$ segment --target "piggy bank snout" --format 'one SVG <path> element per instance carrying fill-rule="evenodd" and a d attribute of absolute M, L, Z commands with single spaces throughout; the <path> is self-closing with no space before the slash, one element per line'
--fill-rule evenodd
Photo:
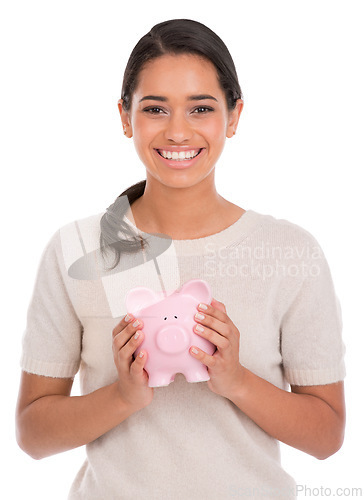
<path fill-rule="evenodd" d="M 190 337 L 187 332 L 182 326 L 170 324 L 166 325 L 159 330 L 156 339 L 156 343 L 159 349 L 165 353 L 171 354 L 174 353 L 179 353 L 189 348 L 190 341 Z"/>

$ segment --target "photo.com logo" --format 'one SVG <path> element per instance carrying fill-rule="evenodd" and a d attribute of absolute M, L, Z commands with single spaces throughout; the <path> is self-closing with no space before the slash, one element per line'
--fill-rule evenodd
<path fill-rule="evenodd" d="M 227 498 L 255 498 L 259 499 L 266 498 L 285 499 L 285 500 L 297 497 L 298 498 L 328 498 L 332 497 L 345 498 L 363 498 L 363 488 L 359 487 L 340 487 L 334 488 L 322 486 L 311 487 L 306 485 L 297 484 L 295 488 L 288 488 L 252 487 L 237 487 L 231 486 L 229 490 L 230 496 Z"/>
<path fill-rule="evenodd" d="M 333 488 L 321 486 L 317 487 L 309 487 L 306 485 L 297 485 L 296 490 L 297 496 L 306 497 L 316 497 L 318 498 L 335 497 L 358 498 L 363 497 L 363 492 L 362 488 L 348 487 L 343 487 Z"/>

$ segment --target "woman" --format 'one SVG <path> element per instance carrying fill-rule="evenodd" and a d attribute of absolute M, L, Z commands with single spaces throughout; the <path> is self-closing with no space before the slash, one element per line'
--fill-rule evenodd
<path fill-rule="evenodd" d="M 146 179 L 123 192 L 105 212 L 67 225 L 56 231 L 44 251 L 28 313 L 27 327 L 23 338 L 22 375 L 17 412 L 17 434 L 20 447 L 33 457 L 38 459 L 86 444 L 87 458 L 72 486 L 69 498 L 105 499 L 128 498 L 221 499 L 246 496 L 284 498 L 295 498 L 295 482 L 280 466 L 279 440 L 323 460 L 342 446 L 345 423 L 343 380 L 345 372 L 340 308 L 325 257 L 313 235 L 293 223 L 239 207 L 217 193 L 214 180 L 215 168 L 226 140 L 235 134 L 244 105 L 232 56 L 220 38 L 203 24 L 182 18 L 156 24 L 134 47 L 125 71 L 121 98 L 118 103 L 125 136 L 133 139 L 138 155 L 146 169 Z M 215 296 L 211 303 L 197 307 L 194 331 L 217 346 L 213 356 L 191 346 L 189 353 L 208 368 L 209 382 L 188 383 L 180 373 L 167 387 L 149 388 L 145 364 L 149 354 L 143 348 L 138 356 L 132 356 L 144 340 L 143 321 L 128 314 L 122 299 L 129 289 L 140 284 L 156 290 L 173 290 L 194 277 L 208 281 Z M 82 397 L 70 396 L 74 376 L 80 367 Z"/>

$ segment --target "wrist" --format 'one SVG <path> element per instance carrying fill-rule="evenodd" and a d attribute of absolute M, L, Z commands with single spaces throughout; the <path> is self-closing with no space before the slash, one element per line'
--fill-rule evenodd
<path fill-rule="evenodd" d="M 129 401 L 124 400 L 119 390 L 119 381 L 113 383 L 110 387 L 112 391 L 112 397 L 114 404 L 116 412 L 120 415 L 121 421 L 135 412 L 137 409 L 132 407 Z"/>
<path fill-rule="evenodd" d="M 244 394 L 246 391 L 246 380 L 248 375 L 248 371 L 241 363 L 237 372 L 236 380 L 235 384 L 231 388 L 228 398 L 235 404 L 237 404 L 238 400 L 240 405 L 244 398 Z"/>

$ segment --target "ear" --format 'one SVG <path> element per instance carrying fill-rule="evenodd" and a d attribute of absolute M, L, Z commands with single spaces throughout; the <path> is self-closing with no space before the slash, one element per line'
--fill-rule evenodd
<path fill-rule="evenodd" d="M 241 99 L 237 99 L 235 107 L 233 110 L 229 111 L 229 118 L 227 126 L 226 137 L 231 138 L 236 132 L 240 116 L 243 109 L 244 103 L 245 102 Z"/>
<path fill-rule="evenodd" d="M 131 138 L 132 136 L 132 130 L 130 120 L 129 113 L 123 109 L 122 105 L 123 101 L 123 99 L 119 99 L 118 102 L 118 108 L 122 123 L 123 128 L 123 132 L 126 137 Z"/>
<path fill-rule="evenodd" d="M 203 302 L 210 305 L 212 298 L 212 293 L 209 284 L 205 280 L 197 279 L 193 279 L 195 280 L 190 280 L 183 285 L 179 293 L 185 295 L 189 295 L 195 299 L 198 303 Z"/>
<path fill-rule="evenodd" d="M 126 310 L 134 315 L 137 315 L 139 311 L 161 300 L 160 294 L 146 287 L 136 287 L 128 291 L 126 295 L 125 300 Z"/>

